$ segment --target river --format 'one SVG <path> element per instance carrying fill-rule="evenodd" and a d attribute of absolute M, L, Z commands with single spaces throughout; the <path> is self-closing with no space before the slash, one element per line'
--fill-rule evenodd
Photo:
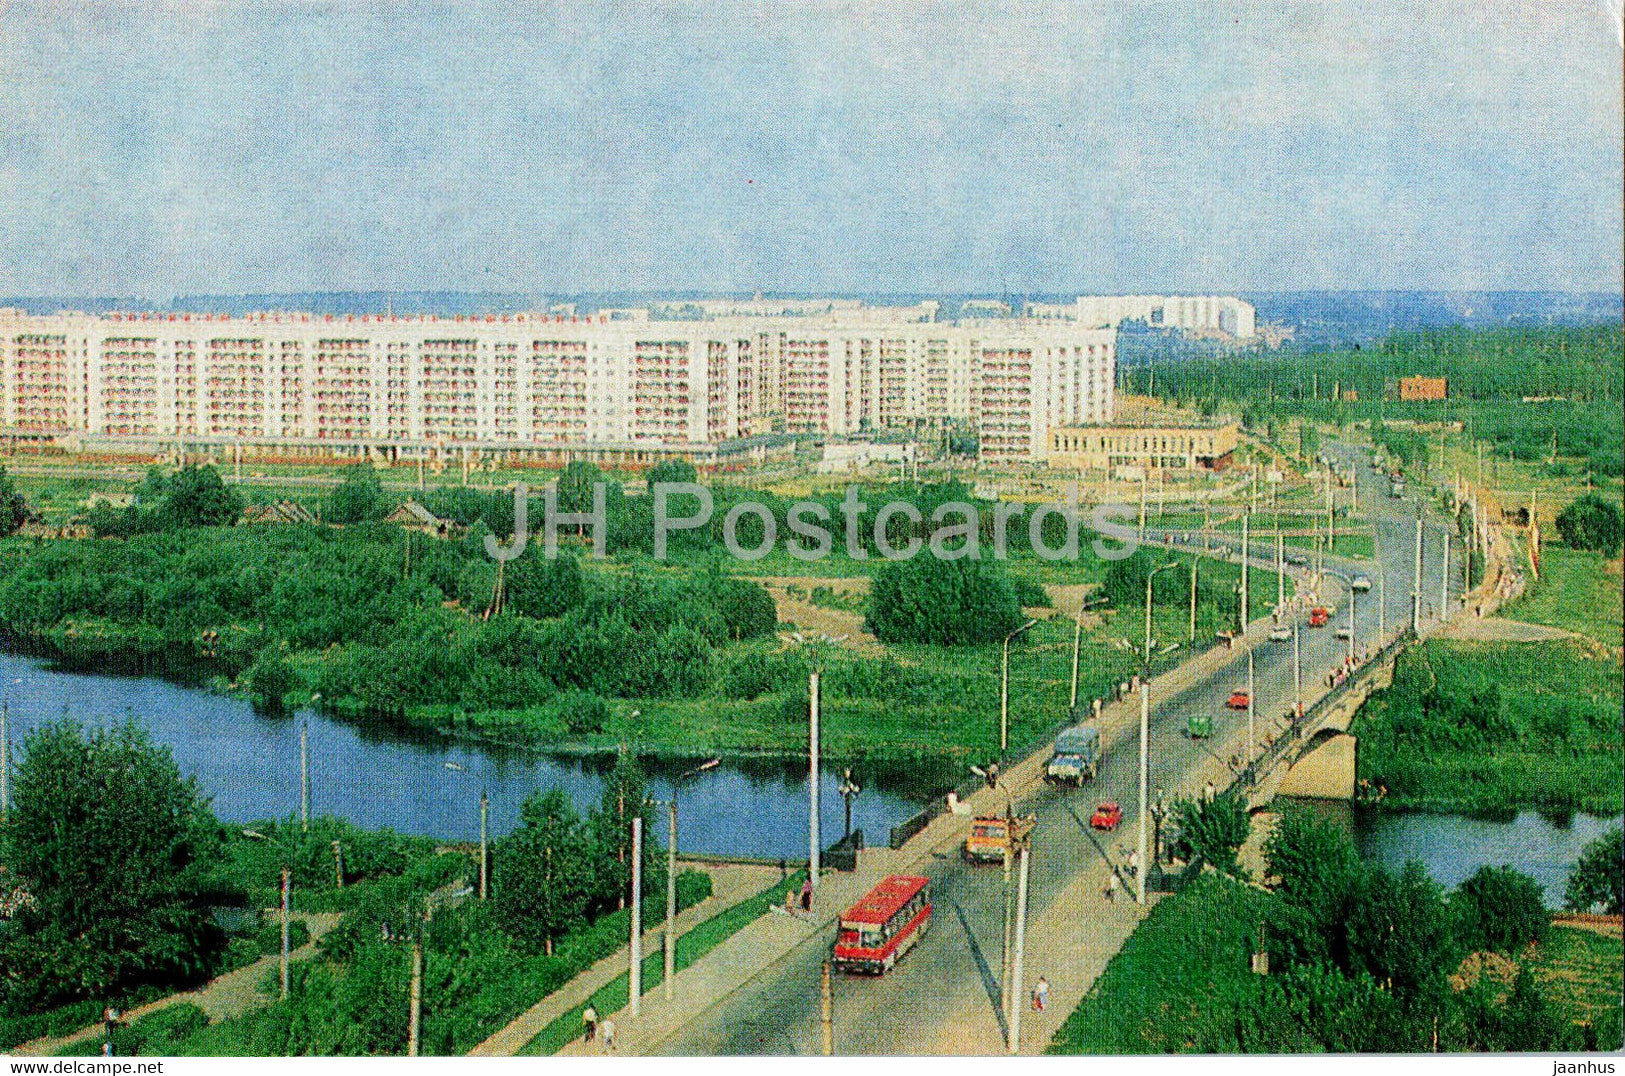
<path fill-rule="evenodd" d="M 309 723 L 312 815 L 336 815 L 364 828 L 392 827 L 397 831 L 455 840 L 478 839 L 480 790 L 489 792 L 492 836 L 506 834 L 516 823 L 521 802 L 535 792 L 561 787 L 583 811 L 598 803 L 605 763 L 407 735 L 341 722 L 310 710 L 279 718 L 258 713 L 245 701 L 157 679 L 56 671 L 40 660 L 0 652 L 0 699 L 9 704 L 13 751 L 33 728 L 66 715 L 86 726 L 103 727 L 131 719 L 169 749 L 183 774 L 194 776 L 222 821 L 243 822 L 294 815 L 299 809 L 299 727 Z M 678 793 L 679 849 L 699 854 L 806 858 L 808 801 L 806 763 L 724 764 L 684 782 Z M 883 787 L 865 787 L 853 802 L 853 827 L 863 829 L 870 843 L 884 843 L 892 826 L 914 814 L 919 805 Z M 838 790 L 842 774 L 826 769 L 820 785 L 821 832 L 825 846 L 842 837 L 844 804 Z M 672 785 L 657 767 L 649 780 L 653 797 L 669 799 Z"/>

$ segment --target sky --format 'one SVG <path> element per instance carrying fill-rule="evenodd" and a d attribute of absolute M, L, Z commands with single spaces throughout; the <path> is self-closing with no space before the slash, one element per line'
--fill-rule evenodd
<path fill-rule="evenodd" d="M 1033 3 L 818 2 L 694 3 L 0 3 L 0 295 L 145 296 L 361 289 L 562 292 L 649 290 L 1039 294 L 1355 289 L 1618 291 L 1622 285 L 1621 37 L 1615 0 L 1356 0 Z"/>

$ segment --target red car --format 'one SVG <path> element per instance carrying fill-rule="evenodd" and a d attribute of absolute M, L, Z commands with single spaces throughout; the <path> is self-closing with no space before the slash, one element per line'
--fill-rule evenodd
<path fill-rule="evenodd" d="M 1107 831 L 1115 830 L 1122 823 L 1123 817 L 1120 807 L 1114 802 L 1103 802 L 1095 810 L 1090 820 L 1091 827 L 1098 830 Z"/>
<path fill-rule="evenodd" d="M 1229 709 L 1236 710 L 1246 710 L 1250 703 L 1250 697 L 1247 691 L 1237 691 L 1232 693 L 1226 702 Z"/>

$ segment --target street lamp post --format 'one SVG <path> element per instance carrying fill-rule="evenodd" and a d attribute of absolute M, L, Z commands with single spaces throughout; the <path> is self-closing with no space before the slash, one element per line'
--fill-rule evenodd
<path fill-rule="evenodd" d="M 1148 573 L 1146 585 L 1145 630 L 1143 659 L 1147 675 L 1150 669 L 1152 636 L 1152 585 L 1154 577 L 1158 572 L 1178 566 L 1176 562 L 1170 562 L 1151 569 Z"/>
<path fill-rule="evenodd" d="M 666 805 L 668 809 L 668 868 L 666 902 L 666 919 L 663 943 L 663 992 L 666 1000 L 672 1000 L 674 993 L 673 981 L 675 972 L 677 899 L 678 789 L 685 780 L 720 765 L 720 759 L 713 758 L 673 778 L 671 796 Z"/>
<path fill-rule="evenodd" d="M 1069 715 L 1076 715 L 1081 641 L 1081 621 L 1083 610 L 1083 604 L 1081 598 L 1079 608 L 1076 616 L 1075 623 L 1071 669 Z"/>
<path fill-rule="evenodd" d="M 1013 639 L 1036 625 L 1037 619 L 1031 619 L 1007 635 L 1004 640 L 1002 654 L 1001 673 L 1000 720 L 1000 760 L 1004 758 L 1008 750 L 1008 718 L 1009 656 L 1010 644 Z"/>
<path fill-rule="evenodd" d="M 843 797 L 845 810 L 843 843 L 849 843 L 852 835 L 852 804 L 854 799 L 861 794 L 861 787 L 852 781 L 851 769 L 847 768 L 844 773 L 842 783 L 837 791 Z"/>
<path fill-rule="evenodd" d="M 1147 820 L 1148 808 L 1148 779 L 1149 683 L 1142 680 L 1140 692 L 1140 745 L 1139 778 L 1138 849 L 1138 861 L 1143 867 L 1136 872 L 1138 902 L 1143 906 L 1146 900 L 1145 873 L 1143 866 L 1146 862 L 1148 834 Z"/>
<path fill-rule="evenodd" d="M 1295 737 L 1297 731 L 1298 723 L 1302 715 L 1302 688 L 1300 634 L 1300 626 L 1295 620 L 1293 626 L 1293 663 L 1294 703 L 1292 724 Z"/>

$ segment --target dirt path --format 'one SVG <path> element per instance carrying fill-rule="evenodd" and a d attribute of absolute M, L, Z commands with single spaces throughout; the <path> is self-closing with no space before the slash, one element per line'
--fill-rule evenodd
<path fill-rule="evenodd" d="M 278 968 L 280 958 L 274 955 L 261 958 L 253 963 L 215 978 L 194 991 L 173 994 L 125 1012 L 122 1020 L 128 1024 L 152 1013 L 181 1003 L 195 1004 L 205 1012 L 211 1023 L 270 1003 L 272 998 L 259 989 L 261 982 Z M 14 1052 L 21 1056 L 50 1056 L 66 1046 L 103 1034 L 103 1026 L 99 1023 L 64 1036 L 37 1039 L 16 1047 Z M 316 942 L 338 924 L 342 913 L 295 913 L 293 917 L 303 920 L 310 932 L 310 941 L 290 953 L 290 961 L 308 960 L 316 955 Z"/>
<path fill-rule="evenodd" d="M 1450 625 L 1437 633 L 1437 637 L 1487 642 L 1530 643 L 1569 638 L 1583 638 L 1563 629 L 1497 617 L 1457 617 Z"/>

